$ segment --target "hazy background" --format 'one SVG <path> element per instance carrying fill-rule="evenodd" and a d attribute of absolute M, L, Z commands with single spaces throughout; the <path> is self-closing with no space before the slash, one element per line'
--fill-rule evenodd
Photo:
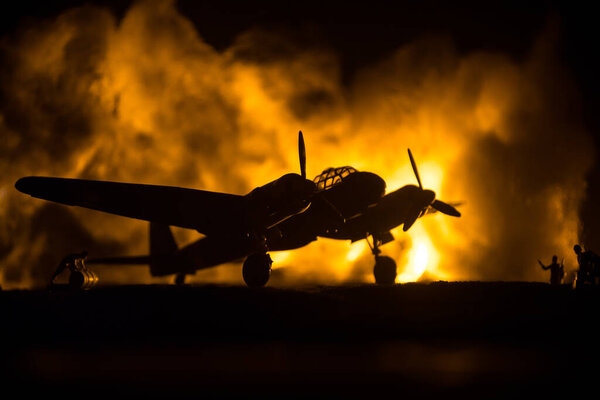
<path fill-rule="evenodd" d="M 595 163 L 597 84 L 589 15 L 558 3 L 488 6 L 372 2 L 362 6 L 309 2 L 287 8 L 278 3 L 194 2 L 163 1 L 125 4 L 61 2 L 45 5 L 22 2 L 13 14 L 5 14 L 1 44 L 0 137 L 0 280 L 3 287 L 32 287 L 44 284 L 60 259 L 69 252 L 87 250 L 94 256 L 146 253 L 147 223 L 32 199 L 14 190 L 14 181 L 28 174 L 173 185 L 241 194 L 298 168 L 296 141 L 299 128 L 306 136 L 309 177 L 330 166 L 350 165 L 382 175 L 391 190 L 414 181 L 405 148 L 413 149 L 424 185 L 446 201 L 463 201 L 461 220 L 437 215 L 420 220 L 407 234 L 395 232 L 397 240 L 382 249 L 397 260 L 401 281 L 421 279 L 548 280 L 537 264 L 538 257 L 548 264 L 553 253 L 564 259 L 568 269 L 576 267 L 571 246 L 581 240 L 593 248 L 599 241 L 595 225 L 598 175 Z M 366 245 L 321 240 L 302 249 L 277 256 L 273 284 L 371 282 L 372 257 Z M 97 271 L 106 282 L 155 282 L 144 268 L 109 268 Z M 239 264 L 198 273 L 195 280 L 241 283 Z M 177 240 L 182 244 L 200 237 L 192 232 L 176 229 Z"/>

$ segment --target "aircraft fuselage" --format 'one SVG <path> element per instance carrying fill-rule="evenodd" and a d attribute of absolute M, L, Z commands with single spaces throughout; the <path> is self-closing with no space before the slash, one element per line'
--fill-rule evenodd
<path fill-rule="evenodd" d="M 252 224 L 248 224 L 246 231 L 232 232 L 228 235 L 220 236 L 208 236 L 184 247 L 172 254 L 169 265 L 152 270 L 153 275 L 165 275 L 181 272 L 169 269 L 170 264 L 189 273 L 246 257 L 253 253 L 265 251 L 284 251 L 300 248 L 310 243 L 333 227 L 338 227 L 333 211 L 325 202 L 314 200 L 309 204 L 307 195 L 304 203 L 293 203 L 285 198 L 301 198 L 303 190 L 307 192 L 313 182 L 305 180 L 296 174 L 288 174 L 279 179 L 252 191 L 245 198 L 258 205 L 264 205 L 256 215 L 264 220 L 270 217 L 269 224 L 274 223 L 269 228 L 260 232 L 252 230 Z M 356 172 L 334 186 L 318 193 L 346 218 L 358 215 L 368 210 L 370 204 L 374 204 L 385 194 L 385 181 L 375 174 L 367 172 Z M 271 209 L 278 212 L 271 215 Z M 158 265 L 164 265 L 159 259 Z"/>
<path fill-rule="evenodd" d="M 296 249 L 316 240 L 318 236 L 325 236 L 326 232 L 342 229 L 344 224 L 339 224 L 331 206 L 341 214 L 346 221 L 367 211 L 370 205 L 375 204 L 381 199 L 385 192 L 385 181 L 377 175 L 369 172 L 356 172 L 346 178 L 338 184 L 318 193 L 327 201 L 314 201 L 306 212 L 298 214 L 278 225 L 277 229 L 282 235 L 273 235 L 267 244 L 269 250 L 276 251 Z"/>

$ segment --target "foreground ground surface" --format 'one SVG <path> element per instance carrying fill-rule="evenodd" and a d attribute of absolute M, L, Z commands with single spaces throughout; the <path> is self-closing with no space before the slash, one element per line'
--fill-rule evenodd
<path fill-rule="evenodd" d="M 598 326 L 600 290 L 576 290 L 539 283 L 501 282 L 439 283 L 378 287 L 374 285 L 289 289 L 218 286 L 129 286 L 101 287 L 87 291 L 0 291 L 2 330 L 1 360 L 3 388 L 20 387 L 21 393 L 38 392 L 104 397 L 114 395 L 218 397 L 324 397 L 363 398 L 373 394 L 424 395 L 433 397 L 455 395 L 470 397 L 503 398 L 597 390 L 600 330 Z"/>

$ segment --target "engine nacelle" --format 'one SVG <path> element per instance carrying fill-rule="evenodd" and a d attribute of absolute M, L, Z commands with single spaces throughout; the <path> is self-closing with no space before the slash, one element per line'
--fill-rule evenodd
<path fill-rule="evenodd" d="M 308 180 L 297 174 L 290 173 L 285 175 L 278 179 L 263 186 L 256 188 L 246 196 L 250 205 L 250 226 L 254 228 L 269 229 L 275 226 L 285 220 L 308 209 L 312 197 L 316 190 L 316 186 L 313 181 Z"/>

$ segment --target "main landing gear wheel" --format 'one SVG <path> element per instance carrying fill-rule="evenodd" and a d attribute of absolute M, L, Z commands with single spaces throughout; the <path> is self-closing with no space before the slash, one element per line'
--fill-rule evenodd
<path fill-rule="evenodd" d="M 260 287 L 265 286 L 269 279 L 270 278 L 272 261 L 269 255 L 265 253 L 256 253 L 247 257 L 247 258 L 244 262 L 242 270 L 243 278 L 248 287 Z"/>
<path fill-rule="evenodd" d="M 376 260 L 373 272 L 375 277 L 375 283 L 383 285 L 391 285 L 395 283 L 397 273 L 396 270 L 396 264 L 394 260 L 390 257 L 386 256 L 376 256 L 375 259 Z"/>
<path fill-rule="evenodd" d="M 385 256 L 380 256 L 381 252 L 379 248 L 382 242 L 373 235 L 373 243 L 369 243 L 368 236 L 366 239 L 372 252 L 375 257 L 375 265 L 373 271 L 376 284 L 385 285 L 391 285 L 395 283 L 397 274 L 395 261 L 391 257 Z"/>

